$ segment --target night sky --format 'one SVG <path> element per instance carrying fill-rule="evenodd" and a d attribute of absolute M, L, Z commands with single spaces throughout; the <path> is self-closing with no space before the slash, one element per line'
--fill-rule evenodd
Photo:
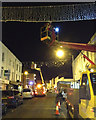
<path fill-rule="evenodd" d="M 11 51 L 21 62 L 30 61 L 38 62 L 45 61 L 49 61 L 49 62 L 53 60 L 53 61 L 57 59 L 53 53 L 53 49 L 55 48 L 50 47 L 44 43 L 40 41 L 40 28 L 46 23 L 32 22 L 31 23 L 25 22 L 3 22 L 2 25 L 2 41 Z M 51 24 L 55 27 L 59 27 L 60 29 L 59 36 L 59 40 L 61 41 L 74 42 L 83 43 L 87 43 L 96 31 L 95 29 L 96 27 L 96 20 L 90 20 L 86 21 L 70 21 L 65 22 L 53 23 Z M 66 77 L 72 77 L 71 66 L 71 59 L 69 56 L 70 60 L 69 58 L 66 63 L 63 66 L 59 67 L 55 67 L 55 68 L 51 66 L 51 67 L 44 66 L 41 68 L 43 72 L 44 79 L 48 80 L 52 78 L 53 77 L 57 77 L 55 76 L 60 75 Z M 80 51 L 63 48 L 68 51 L 67 52 L 66 59 L 68 55 L 69 54 L 73 54 L 75 57 Z M 6 6 L 5 3 L 4 5 Z"/>

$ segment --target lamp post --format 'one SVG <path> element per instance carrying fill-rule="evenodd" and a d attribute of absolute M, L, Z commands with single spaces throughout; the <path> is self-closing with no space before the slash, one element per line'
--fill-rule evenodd
<path fill-rule="evenodd" d="M 23 89 L 24 87 L 24 74 L 26 77 L 25 76 L 26 84 L 27 86 L 27 79 L 28 71 L 25 71 L 23 74 Z"/>

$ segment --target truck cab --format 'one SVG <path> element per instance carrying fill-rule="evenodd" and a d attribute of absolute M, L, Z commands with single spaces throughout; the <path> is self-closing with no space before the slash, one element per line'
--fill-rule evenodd
<path fill-rule="evenodd" d="M 84 72 L 83 71 L 81 77 L 80 81 L 80 85 L 79 96 L 79 116 L 83 118 L 91 118 L 89 119 L 95 118 L 96 120 L 96 69 L 92 68 L 90 68 L 90 69 Z"/>

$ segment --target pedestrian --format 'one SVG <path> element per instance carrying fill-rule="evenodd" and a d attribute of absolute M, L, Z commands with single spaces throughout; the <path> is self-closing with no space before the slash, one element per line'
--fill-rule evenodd
<path fill-rule="evenodd" d="M 62 96 L 63 98 L 62 93 L 61 90 L 56 96 L 56 105 L 60 99 L 60 102 L 62 102 Z"/>
<path fill-rule="evenodd" d="M 65 98 L 67 98 L 67 94 L 66 89 L 63 89 L 62 92 L 62 96 L 63 96 L 62 98 L 65 102 Z"/>

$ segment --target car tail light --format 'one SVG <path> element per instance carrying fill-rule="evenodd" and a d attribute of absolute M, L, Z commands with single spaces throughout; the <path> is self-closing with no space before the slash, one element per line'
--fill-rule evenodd
<path fill-rule="evenodd" d="M 8 99 L 14 99 L 14 96 L 9 96 Z"/>
<path fill-rule="evenodd" d="M 44 92 L 41 93 L 45 94 L 45 90 Z"/>

